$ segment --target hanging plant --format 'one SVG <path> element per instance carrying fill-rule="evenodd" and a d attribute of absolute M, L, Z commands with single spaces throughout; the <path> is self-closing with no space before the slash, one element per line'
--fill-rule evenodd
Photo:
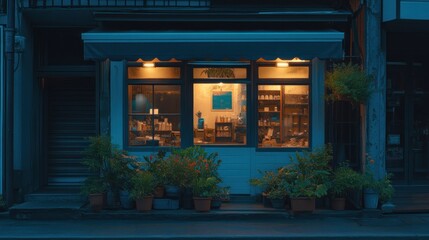
<path fill-rule="evenodd" d="M 365 72 L 357 65 L 349 63 L 341 63 L 339 64 L 334 64 L 334 69 L 330 72 L 328 72 L 326 79 L 326 86 L 328 90 L 327 99 L 332 101 L 339 100 L 349 100 L 353 102 L 360 103 L 366 102 L 369 97 L 371 93 L 370 85 L 373 78 Z"/>
<path fill-rule="evenodd" d="M 208 76 L 206 77 L 213 78 L 233 78 L 235 77 L 234 72 L 232 68 L 208 68 L 204 70 L 203 70 L 201 74 L 204 74 Z"/>

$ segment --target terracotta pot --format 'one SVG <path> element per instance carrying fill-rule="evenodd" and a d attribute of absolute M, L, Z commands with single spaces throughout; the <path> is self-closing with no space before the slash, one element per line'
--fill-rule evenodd
<path fill-rule="evenodd" d="M 301 197 L 297 197 L 299 198 L 291 198 L 291 210 L 294 212 L 313 212 L 315 209 L 315 198 Z"/>
<path fill-rule="evenodd" d="M 196 211 L 199 212 L 209 212 L 211 207 L 211 198 L 197 197 L 195 197 L 193 198 L 194 202 L 194 206 Z"/>
<path fill-rule="evenodd" d="M 343 210 L 345 209 L 345 205 L 346 199 L 344 198 L 334 198 L 332 199 L 331 200 L 331 208 L 334 210 Z"/>
<path fill-rule="evenodd" d="M 151 210 L 152 208 L 153 196 L 147 196 L 137 199 L 136 200 L 136 207 L 137 211 L 146 212 Z"/>
<path fill-rule="evenodd" d="M 164 186 L 157 186 L 155 189 L 154 194 L 154 198 L 163 198 L 164 196 L 165 189 Z"/>
<path fill-rule="evenodd" d="M 89 194 L 89 199 L 90 205 L 93 211 L 98 212 L 102 210 L 104 205 L 104 194 L 102 193 L 97 193 L 93 194 Z"/>

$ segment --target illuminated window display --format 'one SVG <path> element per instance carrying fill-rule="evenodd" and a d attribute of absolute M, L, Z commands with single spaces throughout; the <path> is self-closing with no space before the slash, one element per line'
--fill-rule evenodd
<path fill-rule="evenodd" d="M 279 63 L 275 61 L 264 61 L 256 61 L 255 75 L 250 75 L 252 66 L 241 63 L 237 64 L 215 63 L 208 67 L 197 64 L 188 66 L 180 63 L 172 62 L 146 67 L 142 63 L 141 67 L 132 66 L 128 67 L 127 97 L 127 145 L 131 147 L 146 147 L 150 146 L 169 147 L 182 147 L 182 142 L 187 144 L 191 142 L 195 145 L 246 146 L 252 146 L 260 148 L 308 148 L 310 144 L 310 76 L 310 66 L 308 61 Z M 185 105 L 180 105 L 191 101 L 187 96 L 181 96 L 182 92 L 192 92 L 192 111 L 188 113 Z M 254 100 L 250 103 L 248 99 L 252 86 L 256 87 L 251 95 Z M 186 72 L 191 73 L 191 79 L 185 79 L 186 74 L 180 75 Z M 181 97 L 185 97 L 185 102 L 181 104 Z M 250 132 L 253 139 L 247 139 Z M 248 114 L 249 106 L 252 111 Z M 187 85 L 187 81 L 192 85 Z M 249 121 L 248 117 L 253 118 Z"/>
<path fill-rule="evenodd" d="M 308 147 L 309 135 L 309 104 L 308 86 L 294 85 L 260 85 L 258 88 L 258 142 L 261 147 L 295 147 L 297 148 Z"/>
<path fill-rule="evenodd" d="M 246 97 L 247 93 L 246 84 L 225 83 L 207 84 L 194 84 L 194 122 L 194 144 L 224 144 L 228 145 L 235 144 L 242 145 L 246 144 L 246 114 L 247 108 Z"/>
<path fill-rule="evenodd" d="M 297 60 L 277 62 L 269 61 L 261 61 L 258 71 L 257 111 L 258 141 L 258 147 L 263 148 L 309 148 L 310 127 L 309 88 L 310 69 L 307 61 Z"/>
<path fill-rule="evenodd" d="M 168 85 L 128 85 L 128 144 L 131 146 L 180 146 L 180 86 Z"/>

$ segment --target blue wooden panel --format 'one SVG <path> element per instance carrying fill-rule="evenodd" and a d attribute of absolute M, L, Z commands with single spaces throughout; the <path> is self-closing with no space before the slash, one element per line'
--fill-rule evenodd
<path fill-rule="evenodd" d="M 413 20 L 429 20 L 429 1 L 427 0 L 401 0 L 400 7 L 400 19 Z"/>
<path fill-rule="evenodd" d="M 397 8 L 396 10 L 398 0 L 383 0 L 383 22 L 395 20 L 397 18 L 396 14 Z"/>

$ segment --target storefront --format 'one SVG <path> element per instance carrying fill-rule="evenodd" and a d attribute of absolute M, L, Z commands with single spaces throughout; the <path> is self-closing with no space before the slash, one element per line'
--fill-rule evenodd
<path fill-rule="evenodd" d="M 258 170 L 273 169 L 289 162 L 289 155 L 301 150 L 323 145 L 325 140 L 324 105 L 324 87 L 325 59 L 342 58 L 344 33 L 333 31 L 221 32 L 94 32 L 82 33 L 86 59 L 101 61 L 110 66 L 110 74 L 104 77 L 110 84 L 110 133 L 114 142 L 123 148 L 137 155 L 144 155 L 165 148 L 201 145 L 208 151 L 217 151 L 222 161 L 220 172 L 225 184 L 230 186 L 233 194 L 253 194 L 248 182 L 250 178 L 258 175 Z"/>

